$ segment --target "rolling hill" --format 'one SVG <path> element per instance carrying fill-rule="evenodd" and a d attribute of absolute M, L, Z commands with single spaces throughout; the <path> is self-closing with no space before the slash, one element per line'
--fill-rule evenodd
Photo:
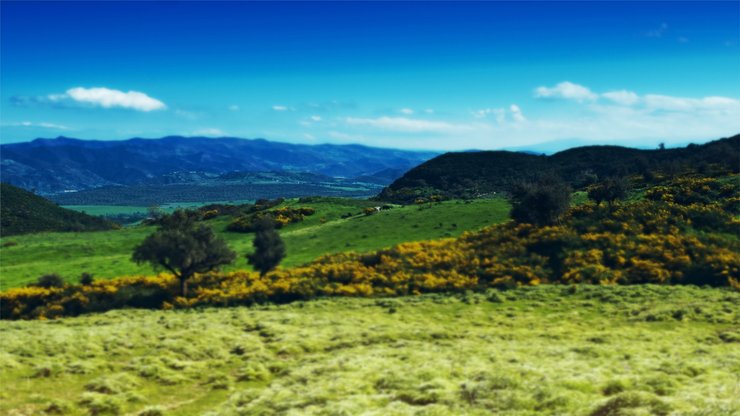
<path fill-rule="evenodd" d="M 115 228 L 115 224 L 101 218 L 90 216 L 80 212 L 62 208 L 47 200 L 32 193 L 8 184 L 0 183 L 0 235 L 5 236 L 50 231 L 90 231 L 107 230 Z"/>
<path fill-rule="evenodd" d="M 263 139 L 218 138 L 168 136 L 158 139 L 135 138 L 121 141 L 96 141 L 59 137 L 55 139 L 39 139 L 29 142 L 0 145 L 0 172 L 5 182 L 46 195 L 55 194 L 65 191 L 89 189 L 105 186 L 145 184 L 151 181 L 158 182 L 160 177 L 177 173 L 223 174 L 230 172 L 265 172 L 272 171 L 305 172 L 343 178 L 352 178 L 380 173 L 381 177 L 395 171 L 399 174 L 435 156 L 435 152 L 418 152 L 376 148 L 359 145 L 335 145 L 331 144 L 303 145 L 268 141 Z M 389 183 L 394 177 L 383 184 Z"/>
<path fill-rule="evenodd" d="M 548 156 L 520 152 L 496 151 L 446 153 L 428 161 L 409 171 L 382 191 L 378 198 L 399 203 L 413 202 L 416 198 L 438 195 L 448 198 L 469 198 L 499 192 L 508 192 L 518 183 L 544 176 L 558 176 L 578 190 L 594 180 L 616 175 L 621 176 L 659 171 L 675 173 L 683 170 L 708 169 L 737 172 L 740 168 L 740 134 L 732 137 L 714 141 L 701 145 L 690 145 L 685 148 L 645 150 L 614 146 L 589 146 L 570 149 Z"/>
<path fill-rule="evenodd" d="M 414 206 L 398 207 L 369 216 L 361 215 L 362 209 L 378 204 L 371 201 L 342 198 L 312 198 L 312 202 L 300 202 L 296 199 L 285 201 L 282 206 L 315 208 L 316 213 L 301 222 L 287 225 L 279 231 L 286 244 L 288 254 L 282 265 L 288 268 L 309 262 L 325 254 L 352 251 L 364 252 L 391 246 L 402 242 L 451 237 L 495 223 L 506 221 L 510 207 L 507 201 L 501 198 L 479 200 L 466 203 L 459 201 L 447 201 L 429 206 L 419 207 Z M 100 278 L 113 278 L 123 275 L 154 273 L 149 265 L 137 265 L 131 261 L 132 248 L 155 230 L 153 226 L 137 225 L 116 230 L 92 233 L 62 233 L 48 232 L 2 238 L 1 245 L 0 283 L 5 287 L 22 286 L 47 273 L 56 273 L 73 283 L 84 270 Z M 243 255 L 252 251 L 253 235 L 226 231 L 231 216 L 220 216 L 206 222 L 239 253 L 237 261 L 224 270 L 251 269 Z"/>

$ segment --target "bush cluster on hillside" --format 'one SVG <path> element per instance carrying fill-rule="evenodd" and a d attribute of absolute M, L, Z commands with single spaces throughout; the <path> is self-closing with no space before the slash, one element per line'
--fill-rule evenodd
<path fill-rule="evenodd" d="M 305 207 L 282 207 L 272 210 L 266 210 L 242 215 L 233 219 L 231 223 L 227 226 L 227 230 L 231 231 L 248 233 L 257 231 L 258 225 L 261 221 L 271 221 L 274 227 L 279 229 L 288 224 L 302 221 L 307 216 L 315 214 L 315 208 Z"/>
<path fill-rule="evenodd" d="M 389 249 L 364 254 L 348 253 L 329 255 L 302 267 L 273 271 L 264 275 L 248 272 L 199 274 L 191 279 L 191 298 L 179 297 L 175 278 L 170 275 L 126 278 L 60 287 L 32 287 L 13 289 L 0 294 L 0 313 L 4 319 L 55 317 L 126 307 L 164 308 L 203 305 L 240 305 L 266 301 L 283 302 L 325 296 L 387 296 L 463 290 L 480 290 L 546 283 L 643 284 L 687 284 L 740 287 L 740 242 L 732 236 L 740 234 L 738 175 L 723 180 L 709 178 L 682 178 L 647 191 L 646 198 L 636 202 L 607 205 L 586 204 L 571 209 L 558 225 L 541 226 L 512 222 L 495 226 L 454 239 L 404 243 Z"/>

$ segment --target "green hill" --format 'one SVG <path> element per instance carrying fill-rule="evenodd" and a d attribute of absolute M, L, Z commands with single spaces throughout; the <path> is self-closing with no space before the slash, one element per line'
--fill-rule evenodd
<path fill-rule="evenodd" d="M 287 258 L 282 262 L 283 267 L 296 266 L 313 260 L 322 255 L 349 251 L 364 252 L 391 246 L 402 242 L 460 236 L 464 231 L 476 230 L 491 224 L 503 222 L 508 219 L 509 203 L 502 198 L 476 200 L 471 202 L 449 201 L 421 206 L 397 207 L 368 216 L 360 214 L 364 208 L 378 204 L 371 201 L 340 198 L 315 198 L 310 202 L 300 202 L 296 199 L 286 200 L 281 206 L 313 207 L 317 212 L 303 221 L 285 226 L 279 231 L 287 246 Z M 0 266 L 0 282 L 3 288 L 20 286 L 33 281 L 43 274 L 57 273 L 74 283 L 82 272 L 92 273 L 98 278 L 112 278 L 124 275 L 143 274 L 150 275 L 154 273 L 149 266 L 133 264 L 130 260 L 133 247 L 154 231 L 155 227 L 141 225 L 115 230 L 92 233 L 69 233 L 47 232 L 2 238 L 0 242 L 2 259 Z M 226 228 L 232 218 L 226 215 L 206 221 L 239 255 L 236 262 L 225 270 L 251 269 L 243 255 L 252 250 L 253 233 L 226 232 Z"/>
<path fill-rule="evenodd" d="M 643 175 L 643 184 L 646 185 L 652 175 L 663 174 L 670 176 L 691 172 L 713 175 L 717 173 L 738 172 L 740 168 L 740 134 L 701 145 L 690 145 L 684 148 L 645 150 L 613 146 L 589 146 L 570 149 L 548 156 L 520 152 L 498 151 L 447 153 L 424 163 L 409 171 L 381 192 L 379 199 L 400 203 L 408 203 L 420 198 L 427 198 L 435 195 L 445 198 L 472 198 L 495 193 L 508 192 L 518 183 L 545 176 L 559 176 L 576 189 L 581 189 L 597 180 L 613 176 Z"/>
<path fill-rule="evenodd" d="M 49 201 L 32 193 L 8 184 L 0 183 L 0 235 L 7 236 L 48 231 L 58 231 L 62 232 L 75 231 L 88 231 L 109 230 L 115 228 L 115 224 L 103 219 L 60 207 Z"/>

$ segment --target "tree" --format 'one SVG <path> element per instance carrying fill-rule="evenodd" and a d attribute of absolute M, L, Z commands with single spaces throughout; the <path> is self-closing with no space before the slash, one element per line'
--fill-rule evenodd
<path fill-rule="evenodd" d="M 605 180 L 588 188 L 588 197 L 598 204 L 605 200 L 610 206 L 614 201 L 625 198 L 627 191 L 627 186 L 625 182 L 622 178 L 614 177 Z"/>
<path fill-rule="evenodd" d="M 513 205 L 511 213 L 511 217 L 517 222 L 522 223 L 528 223 L 538 225 L 549 225 L 555 223 L 558 219 L 570 206 L 571 190 L 561 179 L 554 177 L 543 178 L 535 182 L 522 184 L 518 185 L 512 193 L 513 199 Z"/>
<path fill-rule="evenodd" d="M 237 255 L 228 246 L 224 240 L 216 236 L 211 228 L 203 224 L 198 224 L 195 217 L 182 210 L 177 210 L 173 214 L 161 218 L 159 222 L 159 228 L 134 249 L 132 260 L 138 264 L 145 263 L 150 263 L 155 269 L 161 267 L 174 274 L 180 283 L 180 292 L 183 297 L 187 297 L 187 281 L 196 273 L 203 273 L 211 271 L 223 265 L 232 263 Z"/>
<path fill-rule="evenodd" d="M 79 280 L 80 284 L 83 285 L 87 286 L 92 285 L 93 281 L 94 283 L 94 278 L 93 274 L 87 272 L 83 272 L 80 277 Z"/>
<path fill-rule="evenodd" d="M 252 265 L 263 275 L 272 270 L 278 265 L 285 256 L 285 246 L 278 232 L 275 230 L 274 223 L 270 217 L 266 216 L 256 221 L 255 226 L 256 232 L 253 244 L 255 251 L 247 256 L 248 263 Z"/>
<path fill-rule="evenodd" d="M 59 288 L 64 287 L 65 283 L 62 277 L 54 273 L 45 275 L 39 277 L 34 285 L 38 287 L 47 288 Z"/>

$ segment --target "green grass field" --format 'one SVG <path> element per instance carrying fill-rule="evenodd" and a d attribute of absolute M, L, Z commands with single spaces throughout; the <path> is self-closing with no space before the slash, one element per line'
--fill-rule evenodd
<path fill-rule="evenodd" d="M 295 200 L 286 201 L 287 205 L 315 207 L 317 213 L 301 222 L 287 226 L 279 231 L 286 243 L 288 256 L 283 263 L 284 267 L 298 265 L 312 260 L 323 254 L 345 251 L 369 251 L 408 241 L 458 236 L 465 231 L 504 221 L 508 218 L 509 204 L 503 199 L 484 199 L 467 202 L 449 201 L 432 205 L 398 207 L 369 216 L 359 215 L 345 219 L 340 218 L 347 213 L 357 214 L 365 207 L 378 204 L 370 201 L 347 199 L 325 199 L 319 202 L 299 203 Z M 0 239 L 0 284 L 3 289 L 24 285 L 44 274 L 57 273 L 74 283 L 82 272 L 92 273 L 99 278 L 110 278 L 125 275 L 154 273 L 148 265 L 139 266 L 129 261 L 133 247 L 154 231 L 154 227 L 134 226 L 112 231 L 77 233 L 43 233 L 9 237 Z M 230 217 L 221 217 L 208 221 L 239 255 L 237 262 L 226 270 L 249 268 L 244 257 L 247 252 L 251 252 L 253 235 L 225 232 Z"/>
<path fill-rule="evenodd" d="M 3 341 L 0 345 L 0 414 L 139 415 L 358 415 L 647 415 L 735 415 L 740 413 L 739 293 L 726 289 L 666 286 L 557 286 L 551 285 L 480 294 L 436 295 L 390 299 L 327 299 L 276 306 L 170 311 L 122 310 L 54 321 L 0 321 Z"/>

